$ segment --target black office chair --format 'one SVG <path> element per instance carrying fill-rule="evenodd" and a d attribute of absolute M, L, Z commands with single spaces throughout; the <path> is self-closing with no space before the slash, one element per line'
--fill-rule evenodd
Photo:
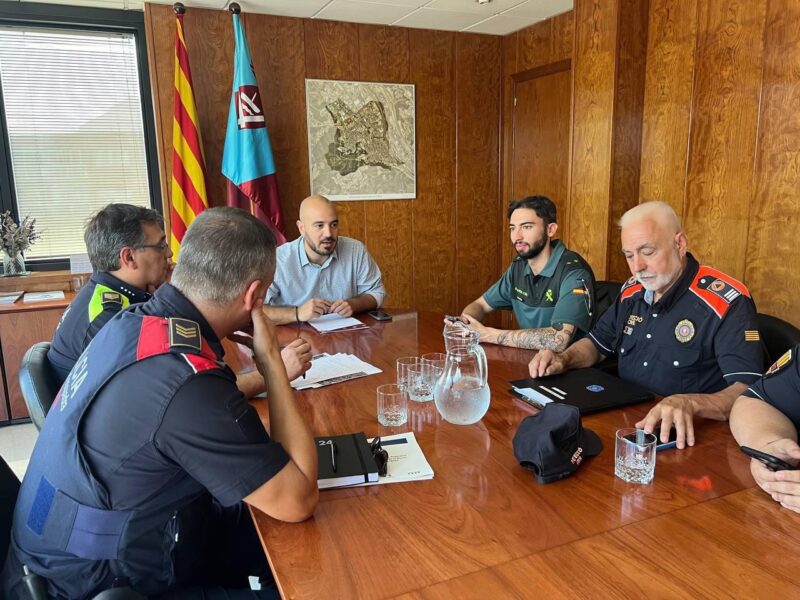
<path fill-rule="evenodd" d="M 62 383 L 49 362 L 47 355 L 50 346 L 50 342 L 38 342 L 28 349 L 23 358 L 19 373 L 19 381 L 23 397 L 32 421 L 38 430 L 40 431 L 46 416 L 59 390 Z"/>
<path fill-rule="evenodd" d="M 757 321 L 759 333 L 766 352 L 768 365 L 773 363 L 788 350 L 800 343 L 800 330 L 791 324 L 779 318 L 769 315 L 761 313 L 757 313 Z"/>
<path fill-rule="evenodd" d="M 595 282 L 595 307 L 593 311 L 593 322 L 596 322 L 599 318 L 615 301 L 623 284 L 615 281 L 604 280 Z"/>
<path fill-rule="evenodd" d="M 14 510 L 20 487 L 20 483 L 16 475 L 1 456 L 0 459 L 0 570 L 1 572 L 8 552 Z M 147 600 L 145 596 L 140 595 L 129 588 L 113 588 L 104 591 L 94 597 L 93 600 Z M 31 577 L 33 591 L 31 595 L 31 600 L 47 600 L 46 585 L 45 580 L 34 573 Z"/>

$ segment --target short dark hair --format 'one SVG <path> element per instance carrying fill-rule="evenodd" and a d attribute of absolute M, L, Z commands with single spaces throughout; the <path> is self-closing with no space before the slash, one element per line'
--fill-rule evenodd
<path fill-rule="evenodd" d="M 146 236 L 142 229 L 142 223 L 150 223 L 163 229 L 163 217 L 153 209 L 121 203 L 112 203 L 103 208 L 92 217 L 86 227 L 84 238 L 90 261 L 94 270 L 107 272 L 119 270 L 120 266 L 119 258 L 121 250 L 127 246 L 134 247 L 145 243 Z"/>
<path fill-rule="evenodd" d="M 510 219 L 514 211 L 521 208 L 534 210 L 538 217 L 541 218 L 546 226 L 557 221 L 557 210 L 555 205 L 548 197 L 540 195 L 535 195 L 512 201 L 509 205 L 506 217 Z"/>
<path fill-rule="evenodd" d="M 276 241 L 274 234 L 265 224 L 241 209 L 228 207 L 217 207 L 203 211 L 191 224 L 182 240 L 179 257 L 171 279 L 172 284 L 191 299 L 198 298 L 217 305 L 226 305 L 235 299 L 254 280 L 264 280 L 274 277 Z"/>

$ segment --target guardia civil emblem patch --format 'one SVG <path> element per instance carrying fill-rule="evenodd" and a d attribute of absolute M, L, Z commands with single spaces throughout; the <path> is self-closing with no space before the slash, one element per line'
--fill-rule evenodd
<path fill-rule="evenodd" d="M 694 323 L 687 319 L 682 319 L 677 325 L 675 329 L 675 336 L 678 341 L 682 343 L 687 343 L 692 340 L 696 332 Z"/>

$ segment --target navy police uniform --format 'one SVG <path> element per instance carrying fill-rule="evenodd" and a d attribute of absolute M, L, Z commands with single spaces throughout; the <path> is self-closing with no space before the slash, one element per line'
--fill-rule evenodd
<path fill-rule="evenodd" d="M 62 381 L 64 380 L 88 344 L 108 321 L 121 310 L 133 304 L 141 303 L 150 299 L 150 294 L 126 283 L 108 272 L 94 272 L 87 284 L 78 293 L 63 314 L 55 333 L 48 355 L 48 359 Z"/>
<path fill-rule="evenodd" d="M 257 414 L 236 387 L 235 375 L 222 361 L 223 349 L 212 328 L 189 300 L 168 283 L 149 302 L 118 313 L 97 335 L 70 373 L 47 416 L 22 484 L 14 515 L 11 551 L 3 576 L 7 598 L 20 597 L 21 564 L 48 580 L 49 593 L 56 598 L 84 598 L 121 582 L 150 597 L 198 585 L 233 587 L 246 583 L 246 574 L 268 574 L 268 566 L 242 500 L 285 467 L 289 459 L 281 445 L 270 440 Z"/>
<path fill-rule="evenodd" d="M 657 302 L 652 302 L 652 294 L 632 278 L 624 285 L 616 303 L 603 314 L 588 336 L 601 354 L 618 356 L 619 377 L 639 384 L 663 396 L 684 393 L 712 393 L 720 391 L 737 382 L 749 384 L 757 380 L 763 371 L 763 351 L 757 328 L 755 306 L 746 287 L 736 280 L 710 267 L 700 266 L 692 255 L 688 253 L 686 267 L 678 279 Z"/>
<path fill-rule="evenodd" d="M 750 386 L 742 395 L 760 399 L 773 406 L 791 420 L 797 430 L 800 431 L 800 362 L 797 358 L 800 347 L 800 344 L 784 353 L 767 371 L 762 378 Z"/>
<path fill-rule="evenodd" d="M 570 324 L 576 327 L 575 341 L 584 336 L 590 329 L 592 317 L 591 308 L 594 304 L 594 276 L 590 266 L 580 255 L 567 249 L 559 239 L 551 242 L 551 254 L 543 270 L 537 276 L 533 273 L 527 260 L 517 256 L 507 270 L 495 284 L 484 293 L 483 298 L 494 310 L 512 309 L 520 328 L 544 328 L 559 324 Z"/>

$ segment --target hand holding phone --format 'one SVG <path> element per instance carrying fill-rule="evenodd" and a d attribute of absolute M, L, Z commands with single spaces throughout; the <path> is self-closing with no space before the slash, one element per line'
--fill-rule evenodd
<path fill-rule="evenodd" d="M 769 471 L 796 470 L 799 468 L 777 457 L 746 446 L 741 446 L 740 448 L 743 453 L 763 463 Z"/>

